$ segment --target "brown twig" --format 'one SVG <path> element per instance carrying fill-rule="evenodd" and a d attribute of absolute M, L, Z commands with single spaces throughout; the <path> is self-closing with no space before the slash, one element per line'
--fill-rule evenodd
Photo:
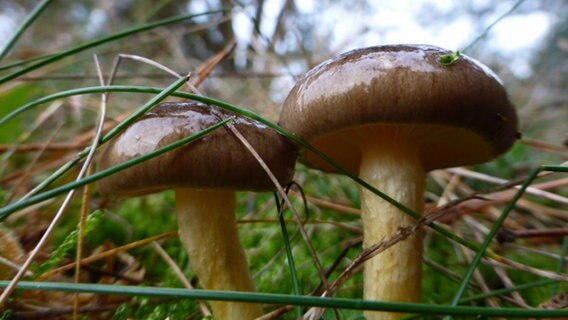
<path fill-rule="evenodd" d="M 520 140 L 520 142 L 528 146 L 532 147 L 541 151 L 559 153 L 564 154 L 568 156 L 568 146 L 565 146 L 557 145 L 549 143 L 534 139 L 526 138 L 524 138 Z"/>
<path fill-rule="evenodd" d="M 558 228 L 536 229 L 514 230 L 514 231 L 502 228 L 497 235 L 497 240 L 500 242 L 511 242 L 518 238 L 534 238 L 547 237 L 560 238 L 564 236 L 568 235 L 568 228 Z"/>
<path fill-rule="evenodd" d="M 214 69 L 220 63 L 233 52 L 236 46 L 236 42 L 233 38 L 223 49 L 223 50 L 218 53 L 210 59 L 196 72 L 198 76 L 196 80 L 192 82 L 193 86 L 198 87 L 202 84 L 202 82 L 206 80 Z"/>
<path fill-rule="evenodd" d="M 176 275 L 180 281 L 184 284 L 185 287 L 189 289 L 193 289 L 193 287 L 187 278 L 182 271 L 169 255 L 162 247 L 158 242 L 154 241 L 153 240 L 152 244 L 155 250 L 160 256 L 168 265 Z M 212 313 L 204 302 L 198 299 L 199 308 L 203 316 L 210 317 Z"/>
<path fill-rule="evenodd" d="M 83 259 L 78 263 L 82 266 L 99 260 L 108 257 L 115 255 L 121 252 L 127 251 L 159 240 L 164 239 L 178 235 L 176 231 L 171 231 L 155 236 L 144 239 L 137 241 L 115 248 L 114 248 Z M 73 262 L 55 269 L 49 271 L 40 276 L 37 280 L 40 281 L 48 279 L 53 276 L 61 272 L 65 272 L 74 268 L 77 262 Z"/>
<path fill-rule="evenodd" d="M 305 197 L 307 201 L 319 207 L 333 210 L 338 212 L 350 214 L 355 215 L 360 215 L 360 210 L 343 204 L 338 203 L 323 199 L 317 198 L 312 196 L 306 195 Z M 294 191 L 289 192 L 296 197 L 300 194 Z"/>
<path fill-rule="evenodd" d="M 0 145 L 0 153 L 6 152 L 13 149 L 17 153 L 22 153 L 40 151 L 68 151 L 72 150 L 83 149 L 88 146 L 88 143 L 80 142 L 64 142 L 62 143 L 48 143 L 50 144 L 42 143 L 38 143 L 19 145 L 8 144 L 4 144 Z"/>

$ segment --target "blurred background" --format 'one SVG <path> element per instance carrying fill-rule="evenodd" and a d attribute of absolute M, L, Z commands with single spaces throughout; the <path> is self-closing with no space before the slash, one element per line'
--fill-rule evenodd
<path fill-rule="evenodd" d="M 235 39 L 237 43 L 234 53 L 217 68 L 201 90 L 205 93 L 245 107 L 265 110 L 266 114 L 278 114 L 278 106 L 298 76 L 325 59 L 354 48 L 375 45 L 403 43 L 430 44 L 453 50 L 463 49 L 485 32 L 486 28 L 517 5 L 514 11 L 504 17 L 478 42 L 465 52 L 491 67 L 503 80 L 519 110 L 523 131 L 527 136 L 542 138 L 559 145 L 568 137 L 549 123 L 561 119 L 568 119 L 565 89 L 568 48 L 568 4 L 560 0 L 530 1 L 492 1 L 481 0 L 457 1 L 329 1 L 264 0 L 260 1 L 117 1 L 64 1 L 53 4 L 41 18 L 26 32 L 5 61 L 14 61 L 56 52 L 73 44 L 84 42 L 144 22 L 172 16 L 223 8 L 231 9 L 226 15 L 210 15 L 193 19 L 191 23 L 156 30 L 105 46 L 76 57 L 80 61 L 65 61 L 52 70 L 44 71 L 33 76 L 52 76 L 51 86 L 64 86 L 70 83 L 57 78 L 64 75 L 83 76 L 93 74 L 92 52 L 105 61 L 106 70 L 119 53 L 135 54 L 150 58 L 181 73 L 195 71 L 202 62 L 210 58 Z M 37 1 L 20 1 L 3 0 L 0 9 L 0 48 L 8 41 L 9 37 Z M 149 83 L 164 73 L 140 64 L 127 62 L 121 72 L 131 77 L 140 76 L 135 81 Z M 172 79 L 159 79 L 161 85 Z"/>
<path fill-rule="evenodd" d="M 194 73 L 202 94 L 253 110 L 272 121 L 277 121 L 281 104 L 297 79 L 317 64 L 344 51 L 367 46 L 407 43 L 436 45 L 451 50 L 459 50 L 489 66 L 501 78 L 518 110 L 523 138 L 504 158 L 471 169 L 494 177 L 509 179 L 523 179 L 529 168 L 541 164 L 558 165 L 568 159 L 568 1 L 412 0 L 390 1 L 304 0 L 268 0 L 246 1 L 216 0 L 121 0 L 54 1 L 24 33 L 7 56 L 0 61 L 0 75 L 7 75 L 25 63 L 143 24 L 180 15 L 227 9 L 178 23 L 135 34 L 85 50 L 0 84 L 0 117 L 33 100 L 65 90 L 100 85 L 92 55 L 99 57 L 103 73 L 107 76 L 120 53 L 146 57 L 181 74 Z M 90 142 L 100 105 L 100 95 L 85 95 L 62 99 L 26 113 L 0 127 L 0 203 L 4 205 L 20 198 Z M 295 179 L 307 191 L 310 212 L 306 226 L 318 253 L 333 278 L 357 256 L 361 237 L 358 188 L 351 180 L 316 172 L 299 165 Z M 86 256 L 176 229 L 172 192 L 109 203 L 94 191 L 89 203 L 91 210 L 105 209 L 104 218 L 86 244 Z M 239 215 L 242 238 L 260 291 L 290 293 L 292 289 L 272 195 L 239 194 Z M 85 272 L 84 283 L 131 283 L 161 286 L 181 286 L 178 278 L 150 247 L 142 247 L 115 258 L 113 267 L 98 264 Z M 461 276 L 472 257 L 439 235 L 427 235 L 425 302 L 448 304 L 458 284 L 447 280 Z M 513 212 L 506 226 L 510 230 L 564 228 L 568 219 L 566 179 L 549 179 L 550 189 L 564 201 L 530 197 Z M 163 319 L 186 307 L 198 314 L 196 304 L 144 299 L 84 297 L 83 306 L 114 306 L 100 315 Z M 500 202 L 461 208 L 456 215 L 442 221 L 455 233 L 480 243 L 510 196 Z M 499 251 L 539 268 L 556 271 L 564 233 L 554 236 L 523 241 L 516 247 L 496 245 Z M 51 219 L 58 203 L 48 203 L 13 215 L 5 221 L 24 253 L 32 249 Z M 459 188 L 448 171 L 435 172 L 428 185 L 427 201 L 433 205 L 463 197 L 495 185 L 472 177 L 462 179 Z M 121 63 L 114 84 L 166 87 L 177 78 L 153 66 L 129 59 Z M 39 1 L 0 0 L 0 49 L 4 46 Z M 292 243 L 304 292 L 310 293 L 320 284 L 308 250 L 291 222 Z M 112 93 L 107 116 L 111 125 L 149 100 L 149 94 Z M 76 200 L 36 263 L 43 263 L 76 226 L 81 199 Z M 508 279 L 519 285 L 540 279 L 515 270 L 507 277 L 487 266 L 474 282 L 487 285 L 488 290 L 503 288 Z M 12 304 L 13 310 L 29 310 L 28 305 L 47 306 L 56 302 L 64 309 L 72 306 L 71 297 L 29 293 Z M 558 291 L 537 289 L 526 294 L 479 305 L 535 306 L 546 301 Z M 192 281 L 196 282 L 177 239 L 169 239 L 161 244 Z M 358 273 L 343 286 L 337 296 L 361 297 L 361 278 Z M 57 265 L 72 262 L 75 254 L 71 249 Z M 541 257 L 527 256 L 528 249 L 546 252 Z M 59 273 L 56 280 L 71 280 L 71 274 Z M 55 184 L 60 184 L 73 180 L 71 173 Z M 301 198 L 295 193 L 292 200 L 301 208 Z M 357 312 L 347 312 L 346 318 L 355 317 Z M 451 180 L 453 193 L 446 192 Z M 437 292 L 442 284 L 448 292 Z"/>

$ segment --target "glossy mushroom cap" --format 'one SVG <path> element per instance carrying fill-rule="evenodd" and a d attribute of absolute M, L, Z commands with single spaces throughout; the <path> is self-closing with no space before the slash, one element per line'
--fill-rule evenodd
<path fill-rule="evenodd" d="M 515 141 L 517 134 L 517 115 L 501 82 L 493 72 L 480 63 L 464 55 L 453 66 L 445 66 L 439 62 L 439 57 L 450 52 L 437 47 L 422 45 L 396 45 L 371 47 L 348 52 L 324 62 L 307 73 L 294 87 L 284 103 L 279 124 L 305 139 L 353 172 L 358 172 L 361 156 L 361 144 L 368 143 L 406 144 L 417 151 L 420 162 L 426 171 L 446 167 L 475 164 L 487 161 L 507 151 Z M 303 161 L 309 165 L 330 172 L 336 170 L 307 150 L 303 155 Z"/>
<path fill-rule="evenodd" d="M 260 191 L 273 190 L 274 186 L 267 174 L 251 154 L 227 128 L 221 128 L 200 139 L 107 177 L 98 182 L 99 189 L 103 194 L 115 196 L 126 196 L 147 194 L 165 189 L 182 188 L 241 190 Z M 284 137 L 265 125 L 216 107 L 194 102 L 162 103 L 141 117 L 118 136 L 106 144 L 99 157 L 98 169 L 102 170 L 168 145 L 178 140 L 201 131 L 221 121 L 220 117 L 236 117 L 231 123 L 249 142 L 268 166 L 282 185 L 287 184 L 291 179 L 297 154 L 295 146 Z"/>

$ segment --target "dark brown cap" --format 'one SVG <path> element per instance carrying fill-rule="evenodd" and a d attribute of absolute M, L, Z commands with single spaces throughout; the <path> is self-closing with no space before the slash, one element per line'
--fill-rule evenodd
<path fill-rule="evenodd" d="M 227 128 L 223 127 L 200 139 L 107 177 L 98 182 L 99 190 L 104 194 L 114 196 L 124 196 L 146 194 L 162 190 L 183 187 L 189 188 L 263 191 L 276 189 L 267 174 L 251 154 Z M 141 117 L 118 136 L 107 143 L 99 155 L 98 169 L 102 170 L 168 145 L 178 140 L 199 132 L 221 121 L 220 117 L 236 116 L 232 124 L 245 137 L 271 170 L 280 183 L 284 185 L 288 183 L 292 176 L 297 154 L 296 148 L 289 140 L 263 124 L 216 107 L 194 102 L 162 103 Z"/>
<path fill-rule="evenodd" d="M 437 47 L 422 45 L 393 45 L 372 47 L 351 51 L 324 62 L 310 71 L 296 83 L 284 103 L 280 124 L 332 157 L 353 172 L 358 172 L 363 141 L 375 143 L 406 144 L 415 150 L 425 170 L 485 162 L 507 151 L 515 141 L 517 134 L 517 115 L 502 84 L 496 75 L 484 65 L 464 55 L 453 66 L 446 66 L 438 61 L 441 56 L 451 52 Z M 336 170 L 307 150 L 303 155 L 303 161 L 312 166 L 331 172 Z"/>

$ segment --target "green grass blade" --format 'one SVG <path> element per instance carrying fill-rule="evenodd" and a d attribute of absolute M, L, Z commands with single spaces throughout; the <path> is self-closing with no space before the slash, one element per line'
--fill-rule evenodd
<path fill-rule="evenodd" d="M 503 223 L 520 198 L 528 187 L 537 176 L 541 169 L 540 167 L 534 169 L 523 184 L 521 186 L 512 199 L 502 212 L 498 220 L 494 224 L 474 258 L 469 266 L 457 291 L 452 302 L 452 306 L 457 306 L 466 290 L 468 283 L 479 264 L 485 252 L 493 239 L 501 227 Z"/>
<path fill-rule="evenodd" d="M 43 59 L 29 66 L 0 78 L 0 84 L 7 82 L 29 72 L 37 69 L 43 66 L 66 57 L 88 49 L 138 33 L 152 29 L 194 18 L 200 16 L 226 12 L 222 9 L 220 10 L 214 10 L 196 14 L 183 15 L 165 19 L 152 23 L 129 29 L 104 37 L 95 40 L 56 54 L 50 55 Z"/>
<path fill-rule="evenodd" d="M 462 52 L 466 52 L 484 38 L 485 38 L 491 29 L 502 20 L 514 12 L 525 0 L 518 0 L 510 9 L 485 28 L 485 30 L 469 44 L 462 50 L 460 50 L 443 55 L 439 58 L 439 62 L 446 66 L 451 66 L 455 64 L 459 59 Z"/>
<path fill-rule="evenodd" d="M 83 186 L 101 179 L 109 175 L 137 164 L 179 147 L 190 142 L 200 138 L 217 129 L 233 119 L 229 118 L 195 134 L 179 140 L 169 145 L 149 153 L 124 162 L 117 165 L 95 173 L 80 180 L 70 183 L 61 186 L 17 202 L 6 206 L 0 209 L 0 221 L 2 221 L 12 213 L 26 207 L 49 199 L 69 191 Z"/>
<path fill-rule="evenodd" d="M 167 88 L 161 91 L 153 98 L 126 119 L 120 123 L 109 132 L 101 139 L 101 144 L 109 140 L 133 122 L 134 120 L 160 102 L 182 85 L 187 80 L 187 76 L 179 79 Z M 45 179 L 24 197 L 24 199 L 40 191 L 57 179 L 71 168 L 90 152 L 90 147 L 87 147 L 72 160 L 67 163 L 57 170 L 56 172 Z"/>
<path fill-rule="evenodd" d="M 43 11 L 53 0 L 44 0 L 36 5 L 32 12 L 28 16 L 21 26 L 18 29 L 12 38 L 8 42 L 5 47 L 0 53 L 0 61 L 9 53 L 16 42 L 25 31 L 39 16 Z"/>
<path fill-rule="evenodd" d="M 101 144 L 109 140 L 115 136 L 131 124 L 139 117 L 148 111 L 154 106 L 162 101 L 174 92 L 186 82 L 190 78 L 187 76 L 179 79 L 163 90 L 157 95 L 132 114 L 126 119 L 112 129 L 101 139 Z"/>
<path fill-rule="evenodd" d="M 565 266 L 566 256 L 568 253 L 568 236 L 564 236 L 563 238 L 562 245 L 560 253 L 560 257 L 557 269 L 555 270 L 559 273 L 563 272 L 565 270 Z M 551 291 L 551 295 L 554 296 L 558 294 L 559 287 L 559 283 L 557 282 L 556 281 Z"/>
<path fill-rule="evenodd" d="M 543 286 L 552 285 L 558 282 L 557 280 L 544 279 L 546 280 L 541 280 L 512 287 L 508 288 L 497 289 L 487 293 L 474 295 L 469 296 L 460 300 L 463 303 L 476 301 L 511 293 L 514 292 L 519 292 L 525 290 Z"/>
<path fill-rule="evenodd" d="M 557 166 L 545 165 L 541 167 L 543 171 L 560 172 L 564 173 L 568 173 L 568 166 Z"/>
<path fill-rule="evenodd" d="M 297 296 L 302 294 L 298 279 L 297 271 L 291 247 L 290 239 L 288 233 L 285 220 L 283 214 L 283 206 L 279 204 L 279 199 L 275 193 L 276 203 L 279 211 L 278 217 L 280 224 L 283 240 L 288 261 L 288 263 L 292 279 L 294 292 Z M 301 309 L 296 309 L 296 318 L 301 319 Z"/>
<path fill-rule="evenodd" d="M 482 34 L 481 34 L 477 37 L 468 45 L 462 50 L 460 51 L 464 52 L 467 51 L 478 43 L 481 39 L 485 38 L 491 29 L 501 21 L 505 18 L 512 14 L 519 6 L 525 2 L 525 0 L 518 0 L 510 9 L 499 17 L 488 26 L 485 29 Z"/>
<path fill-rule="evenodd" d="M 165 89 L 161 88 L 138 87 L 134 86 L 121 86 L 113 85 L 115 86 L 88 87 L 58 92 L 30 102 L 20 107 L 9 113 L 0 119 L 0 126 L 21 114 L 41 105 L 55 100 L 72 96 L 90 94 L 98 94 L 108 92 L 119 92 L 142 93 L 147 93 L 154 94 L 159 93 Z"/>
<path fill-rule="evenodd" d="M 19 61 L 4 65 L 0 66 L 0 71 L 2 71 L 10 69 L 32 63 L 38 61 L 46 59 L 56 54 L 47 54 L 49 55 L 35 57 L 24 60 Z"/>
<path fill-rule="evenodd" d="M 18 289 L 25 290 L 59 291 L 66 292 L 82 292 L 98 294 L 136 296 L 204 300 L 214 300 L 248 302 L 282 305 L 315 306 L 315 307 L 402 312 L 410 311 L 426 315 L 447 315 L 477 317 L 482 316 L 490 317 L 521 318 L 562 318 L 568 317 L 568 310 L 508 308 L 492 308 L 461 306 L 433 305 L 420 303 L 394 303 L 341 298 L 328 298 L 309 296 L 299 296 L 280 294 L 222 291 L 186 289 L 182 288 L 165 288 L 137 286 L 72 283 L 40 282 L 21 281 L 18 285 Z M 10 283 L 7 281 L 0 281 L 0 287 L 5 287 Z"/>

